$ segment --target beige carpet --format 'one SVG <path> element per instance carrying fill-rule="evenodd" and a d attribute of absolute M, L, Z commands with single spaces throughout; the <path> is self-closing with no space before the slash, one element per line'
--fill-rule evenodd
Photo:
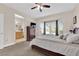
<path fill-rule="evenodd" d="M 45 56 L 43 54 L 38 51 L 34 50 L 32 50 L 29 46 L 29 42 L 20 42 L 22 43 L 18 43 L 12 46 L 10 46 L 0 50 L 0 56 Z"/>

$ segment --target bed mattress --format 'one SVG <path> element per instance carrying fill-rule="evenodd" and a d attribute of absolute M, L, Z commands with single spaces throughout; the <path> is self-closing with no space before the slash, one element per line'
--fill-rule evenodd
<path fill-rule="evenodd" d="M 54 41 L 51 39 L 52 40 L 39 39 L 33 39 L 30 44 L 30 46 L 33 45 L 35 45 L 48 50 L 50 51 L 59 53 L 63 55 L 70 56 L 79 56 L 79 44 L 73 44 L 63 43 L 63 41 L 61 42 Z"/>

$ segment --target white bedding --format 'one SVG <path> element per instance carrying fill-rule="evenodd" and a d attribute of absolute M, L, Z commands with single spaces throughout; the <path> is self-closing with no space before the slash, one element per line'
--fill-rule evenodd
<path fill-rule="evenodd" d="M 69 44 L 64 42 L 66 41 L 63 40 L 55 41 L 56 38 L 51 38 L 50 40 L 40 39 L 36 38 L 38 39 L 33 39 L 30 44 L 31 45 L 35 45 L 48 50 L 62 54 L 68 56 L 79 56 L 79 44 Z M 58 39 L 57 38 L 57 40 L 58 40 Z"/>

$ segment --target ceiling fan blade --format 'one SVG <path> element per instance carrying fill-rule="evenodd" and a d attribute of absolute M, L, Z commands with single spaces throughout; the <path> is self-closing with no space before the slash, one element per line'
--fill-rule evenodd
<path fill-rule="evenodd" d="M 36 6 L 32 8 L 30 9 L 34 9 L 38 7 Z"/>
<path fill-rule="evenodd" d="M 40 3 L 36 3 L 34 4 L 38 4 Z"/>
<path fill-rule="evenodd" d="M 37 5 L 42 5 L 42 3 L 34 3 Z"/>
<path fill-rule="evenodd" d="M 43 7 L 48 8 L 50 8 L 50 5 L 43 5 Z"/>

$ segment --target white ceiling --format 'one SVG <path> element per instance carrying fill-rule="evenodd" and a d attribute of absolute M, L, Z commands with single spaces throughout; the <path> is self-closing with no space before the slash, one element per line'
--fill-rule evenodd
<path fill-rule="evenodd" d="M 44 17 L 45 16 L 54 14 L 67 11 L 73 10 L 73 8 L 74 8 L 76 4 L 68 3 L 45 3 L 43 4 L 47 4 L 51 6 L 50 8 L 43 8 L 43 11 L 41 12 L 37 9 L 31 10 L 32 7 L 36 5 L 33 3 L 6 3 L 5 5 L 11 8 L 13 8 L 17 10 L 22 13 L 27 14 L 25 15 L 32 17 L 30 18 L 35 18 Z"/>

